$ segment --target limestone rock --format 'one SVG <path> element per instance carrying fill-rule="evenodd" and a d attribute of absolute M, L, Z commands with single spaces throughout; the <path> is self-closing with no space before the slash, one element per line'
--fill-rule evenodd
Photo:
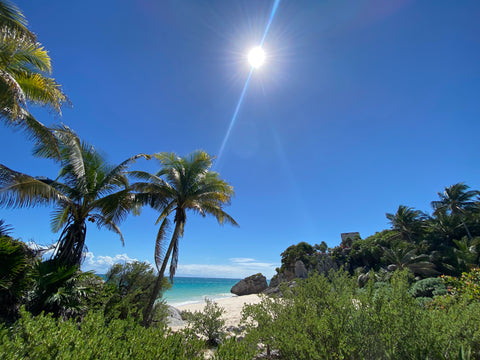
<path fill-rule="evenodd" d="M 259 273 L 248 277 L 242 280 L 236 284 L 231 288 L 231 293 L 241 296 L 241 295 L 258 294 L 265 290 L 268 286 L 267 284 L 266 277 Z"/>
<path fill-rule="evenodd" d="M 308 277 L 308 271 L 304 264 L 301 260 L 297 260 L 295 264 L 295 277 L 297 278 L 301 278 L 303 279 Z"/>
<path fill-rule="evenodd" d="M 167 323 L 170 326 L 183 326 L 185 323 L 182 318 L 181 311 L 174 307 L 170 306 L 168 306 L 168 310 Z"/>

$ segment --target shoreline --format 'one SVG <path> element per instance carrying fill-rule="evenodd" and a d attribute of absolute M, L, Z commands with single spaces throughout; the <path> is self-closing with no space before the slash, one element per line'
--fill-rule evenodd
<path fill-rule="evenodd" d="M 252 295 L 234 296 L 226 298 L 214 299 L 212 300 L 225 310 L 225 313 L 221 316 L 225 321 L 225 327 L 234 326 L 238 326 L 241 319 L 241 312 L 245 304 L 256 304 L 261 301 L 261 297 L 257 294 L 250 294 Z M 198 311 L 203 311 L 206 304 L 205 300 L 201 301 L 203 302 L 197 303 L 187 304 L 179 306 L 172 306 L 181 311 L 189 311 L 193 312 Z M 168 326 L 173 330 L 179 330 L 185 327 L 186 324 L 182 325 L 176 325 Z"/>

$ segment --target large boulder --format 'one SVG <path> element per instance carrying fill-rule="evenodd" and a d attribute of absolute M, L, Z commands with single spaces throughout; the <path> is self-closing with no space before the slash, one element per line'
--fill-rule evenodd
<path fill-rule="evenodd" d="M 241 296 L 241 295 L 258 294 L 265 290 L 268 286 L 267 284 L 266 277 L 259 273 L 248 277 L 240 281 L 231 288 L 231 293 Z"/>

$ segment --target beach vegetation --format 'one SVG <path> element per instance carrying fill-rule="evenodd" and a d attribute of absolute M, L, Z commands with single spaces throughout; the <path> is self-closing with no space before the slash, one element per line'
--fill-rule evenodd
<path fill-rule="evenodd" d="M 89 312 L 79 324 L 75 319 L 61 320 L 49 315 L 32 316 L 29 312 L 22 310 L 20 319 L 12 326 L 8 327 L 4 325 L 0 325 L 0 359 L 70 359 L 74 360 L 95 359 L 172 359 L 187 360 L 199 358 L 199 354 L 204 345 L 202 341 L 192 338 L 186 339 L 182 333 L 171 333 L 162 328 L 151 327 L 147 329 L 143 327 L 131 317 L 110 321 L 107 326 L 102 312 Z"/>
<path fill-rule="evenodd" d="M 270 352 L 277 351 L 280 359 L 403 359 L 408 358 L 457 359 L 460 352 L 471 354 L 471 358 L 477 358 L 480 354 L 479 338 L 480 302 L 470 302 L 458 301 L 447 310 L 440 308 L 426 308 L 420 305 L 411 294 L 411 278 L 406 270 L 396 272 L 384 286 L 378 287 L 373 280 L 360 290 L 355 279 L 344 271 L 330 273 L 326 276 L 317 274 L 298 282 L 298 286 L 289 289 L 281 299 L 263 298 L 261 304 L 244 306 L 244 318 L 249 330 L 244 341 L 264 344 Z"/>
<path fill-rule="evenodd" d="M 206 339 L 207 346 L 217 347 L 226 335 L 225 327 L 225 321 L 222 317 L 226 311 L 215 302 L 207 298 L 205 300 L 206 304 L 203 311 L 197 311 L 193 312 L 187 311 L 182 311 L 182 316 L 187 322 L 190 328 L 198 335 Z"/>
<path fill-rule="evenodd" d="M 151 265 L 145 262 L 135 261 L 123 264 L 114 264 L 105 275 L 105 288 L 102 295 L 105 299 L 102 304 L 106 320 L 110 321 L 114 319 L 125 319 L 129 318 L 136 319 L 139 323 L 142 318 L 144 310 L 148 303 L 149 298 L 156 279 L 156 275 L 154 270 Z M 153 311 L 153 316 L 152 325 L 159 327 L 166 327 L 165 319 L 167 315 L 167 306 L 160 296 L 155 303 Z M 166 278 L 164 278 L 160 295 L 171 286 Z"/>

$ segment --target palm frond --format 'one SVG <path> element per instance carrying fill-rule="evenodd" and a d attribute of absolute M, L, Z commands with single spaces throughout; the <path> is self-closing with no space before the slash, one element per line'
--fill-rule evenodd
<path fill-rule="evenodd" d="M 169 271 L 169 278 L 171 283 L 173 283 L 173 279 L 175 275 L 178 264 L 179 248 L 179 239 L 184 236 L 183 235 L 183 229 L 184 227 L 182 222 L 181 225 L 180 223 L 181 228 L 179 232 L 179 236 L 175 239 L 173 246 L 172 254 L 171 257 L 171 261 Z"/>
<path fill-rule="evenodd" d="M 232 216 L 231 216 L 222 209 L 214 204 L 204 203 L 201 207 L 203 211 L 207 214 L 213 215 L 217 220 L 220 225 L 223 225 L 224 223 L 228 223 L 234 226 L 239 226 L 237 222 L 234 220 Z"/>
<path fill-rule="evenodd" d="M 93 201 L 92 200 L 91 207 L 97 209 L 101 212 L 103 216 L 110 219 L 114 223 L 118 224 L 123 221 L 128 214 L 130 212 L 134 209 L 135 205 L 134 198 L 129 189 L 125 189 L 103 197 Z"/>
<path fill-rule="evenodd" d="M 177 205 L 178 204 L 174 201 L 172 201 L 166 205 L 163 209 L 161 213 L 157 219 L 155 223 L 156 224 L 158 224 L 162 219 L 166 218 L 169 214 L 173 212 L 173 211 Z"/>
<path fill-rule="evenodd" d="M 70 101 L 61 89 L 61 85 L 56 82 L 53 78 L 49 78 L 40 74 L 23 71 L 16 73 L 15 78 L 29 101 L 37 105 L 44 106 L 50 108 L 59 114 L 61 114 L 61 109 L 64 104 L 70 104 Z"/>
<path fill-rule="evenodd" d="M 99 229 L 105 228 L 119 235 L 121 241 L 123 246 L 125 246 L 125 243 L 123 235 L 120 229 L 117 224 L 110 219 L 99 214 L 90 214 L 89 217 L 90 221 L 94 221 Z"/>
<path fill-rule="evenodd" d="M 68 217 L 70 212 L 70 207 L 68 206 L 64 206 L 66 207 L 59 207 L 52 212 L 50 223 L 52 231 L 55 233 L 59 231 L 63 228 L 68 221 Z"/>
<path fill-rule="evenodd" d="M 126 170 L 129 165 L 133 163 L 138 159 L 143 157 L 148 160 L 150 157 L 150 155 L 144 154 L 138 154 L 127 159 L 118 165 L 111 168 L 106 174 L 98 185 L 98 190 L 100 194 L 105 189 L 109 190 L 112 183 L 113 184 L 118 185 L 122 185 L 126 187 L 129 185 L 128 180 L 126 176 Z"/>
<path fill-rule="evenodd" d="M 26 37 L 31 41 L 34 42 L 36 41 L 36 37 L 27 27 L 28 23 L 24 15 L 19 8 L 15 5 L 7 1 L 0 1 L 0 27 L 3 31 L 7 31 L 9 29 L 13 30 Z"/>
<path fill-rule="evenodd" d="M 46 50 L 37 43 L 33 43 L 29 41 L 23 41 L 17 37 L 13 36 L 14 37 L 4 38 L 4 45 L 10 41 L 13 43 L 14 49 L 10 59 L 8 68 L 11 72 L 22 71 L 39 71 L 45 73 L 51 73 L 52 68 L 51 65 L 51 60 Z"/>
<path fill-rule="evenodd" d="M 154 257 L 157 270 L 160 271 L 160 269 L 163 263 L 166 249 L 165 248 L 165 244 L 166 232 L 169 230 L 170 226 L 170 220 L 166 217 L 165 217 L 158 231 L 156 240 L 155 245 Z"/>
<path fill-rule="evenodd" d="M 8 208 L 12 208 L 31 207 L 37 205 L 44 205 L 53 204 L 60 201 L 69 201 L 66 197 L 52 186 L 48 184 L 49 181 L 43 181 L 19 172 L 12 170 L 5 166 L 0 164 L 0 204 Z"/>

